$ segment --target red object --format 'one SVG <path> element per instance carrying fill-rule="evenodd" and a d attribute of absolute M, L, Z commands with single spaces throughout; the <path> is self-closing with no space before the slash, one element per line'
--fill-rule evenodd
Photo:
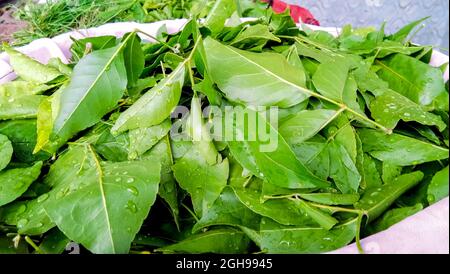
<path fill-rule="evenodd" d="M 266 0 L 262 0 L 263 2 L 267 2 L 271 3 L 272 9 L 273 9 L 275 13 L 280 13 L 284 12 L 289 7 L 291 16 L 296 23 L 302 22 L 308 24 L 315 25 L 319 26 L 320 24 L 308 10 L 302 7 L 295 5 L 290 5 L 282 1 L 278 0 L 272 0 L 274 1 Z"/>

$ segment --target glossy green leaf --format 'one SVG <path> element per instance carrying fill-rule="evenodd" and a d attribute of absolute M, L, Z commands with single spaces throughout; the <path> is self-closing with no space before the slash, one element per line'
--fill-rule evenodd
<path fill-rule="evenodd" d="M 128 132 L 130 145 L 129 152 L 129 159 L 135 159 L 149 150 L 163 138 L 169 131 L 171 127 L 171 123 L 169 119 L 167 119 L 161 123 L 161 124 L 146 128 L 139 128 L 131 130 Z"/>
<path fill-rule="evenodd" d="M 423 204 L 416 204 L 415 206 L 399 208 L 391 209 L 386 212 L 379 218 L 371 224 L 368 228 L 368 234 L 374 234 L 380 232 L 387 229 L 393 225 L 400 222 L 410 216 L 415 214 L 423 209 Z"/>
<path fill-rule="evenodd" d="M 221 228 L 194 235 L 178 243 L 157 249 L 157 251 L 165 253 L 185 253 L 200 254 L 204 253 L 227 254 L 239 254 L 246 253 L 250 241 L 244 233 L 235 229 L 231 229 Z"/>
<path fill-rule="evenodd" d="M 31 82 L 43 84 L 51 82 L 57 78 L 62 75 L 60 71 L 52 67 L 44 65 L 20 52 L 8 46 L 3 45 L 5 52 L 9 55 L 10 59 L 10 63 L 13 68 L 15 73 L 23 79 Z"/>
<path fill-rule="evenodd" d="M 258 225 L 261 217 L 255 213 L 242 203 L 236 196 L 232 188 L 226 187 L 212 206 L 193 227 L 193 233 L 197 232 L 203 228 L 211 226 L 221 225 L 234 226 L 244 226 L 253 229 L 258 229 Z"/>
<path fill-rule="evenodd" d="M 0 97 L 6 97 L 15 98 L 28 95 L 37 95 L 41 94 L 53 86 L 42 84 L 36 84 L 36 83 L 19 80 L 14 81 L 5 83 L 0 85 Z"/>
<path fill-rule="evenodd" d="M 402 135 L 396 134 L 387 135 L 379 131 L 368 129 L 362 129 L 358 131 L 363 143 L 363 149 L 375 158 L 394 165 L 403 166 L 416 165 L 422 163 L 445 159 L 447 159 L 449 155 L 448 149 L 436 146 L 436 145 Z"/>
<path fill-rule="evenodd" d="M 82 244 L 94 253 L 128 253 L 131 243 L 141 226 L 156 198 L 160 176 L 160 163 L 145 161 L 114 163 L 101 163 L 95 158 L 95 168 L 91 169 L 83 176 L 84 186 L 58 199 L 53 200 L 44 206 L 45 210 L 61 231 L 71 239 Z"/>
<path fill-rule="evenodd" d="M 244 189 L 240 189 L 236 188 L 235 191 L 236 195 L 243 205 L 244 205 L 252 211 L 260 215 L 271 219 L 281 224 L 288 225 L 309 225 L 314 224 L 314 221 L 307 216 L 294 201 L 286 199 L 271 199 L 266 201 L 262 200 L 261 194 L 257 191 Z"/>
<path fill-rule="evenodd" d="M 348 62 L 344 59 L 340 58 L 337 58 L 331 62 L 323 63 L 318 66 L 317 70 L 313 76 L 312 80 L 316 88 L 322 95 L 340 102 L 343 102 L 344 91 L 348 76 L 349 69 L 350 67 Z"/>
<path fill-rule="evenodd" d="M 395 165 L 391 164 L 388 162 L 383 162 L 382 165 L 382 179 L 385 184 L 389 183 L 390 182 L 397 177 L 401 175 L 402 171 L 402 167 L 400 166 Z"/>
<path fill-rule="evenodd" d="M 9 140 L 7 136 L 0 134 L 0 171 L 4 169 L 9 163 L 13 154 L 13 147 L 10 140 Z"/>
<path fill-rule="evenodd" d="M 364 169 L 364 177 L 363 175 L 364 181 L 365 189 L 369 189 L 374 187 L 378 187 L 382 185 L 383 183 L 379 172 L 377 169 L 375 160 L 369 155 L 366 153 L 364 153 L 364 164 L 365 162 Z"/>
<path fill-rule="evenodd" d="M 8 169 L 4 171 L 0 171 L 0 207 L 13 201 L 22 195 L 28 188 L 39 176 L 41 172 L 42 162 L 38 162 L 31 167 L 27 168 Z"/>
<path fill-rule="evenodd" d="M 93 51 L 105 49 L 110 48 L 116 46 L 117 37 L 115 36 L 107 35 L 105 36 L 89 37 L 77 40 L 72 38 L 73 43 L 70 49 L 73 56 L 72 58 L 76 61 L 79 61 L 87 53 Z"/>
<path fill-rule="evenodd" d="M 124 49 L 123 53 L 125 66 L 128 80 L 128 86 L 133 86 L 138 80 L 144 68 L 145 57 L 140 44 L 141 41 L 138 35 L 134 32 L 129 34 L 130 38 L 127 37 L 127 44 Z"/>
<path fill-rule="evenodd" d="M 215 2 L 213 8 L 209 12 L 204 24 L 214 33 L 218 33 L 222 30 L 227 19 L 231 17 L 231 15 L 235 12 L 237 8 L 235 0 L 219 0 Z"/>
<path fill-rule="evenodd" d="M 412 101 L 423 106 L 428 106 L 434 102 L 437 97 L 444 93 L 446 93 L 442 73 L 438 68 L 434 68 L 412 57 L 401 54 L 397 54 L 393 56 L 376 63 L 382 68 L 378 72 L 378 74 L 381 78 L 389 83 L 389 87 L 399 93 L 408 98 Z"/>
<path fill-rule="evenodd" d="M 189 151 L 180 159 L 176 161 L 172 168 L 175 177 L 181 188 L 185 189 L 191 196 L 192 201 L 195 211 L 198 216 L 203 216 L 213 204 L 215 200 L 219 197 L 227 183 L 229 172 L 229 167 L 228 160 L 224 159 L 223 161 L 213 165 L 209 165 L 199 150 L 194 147 Z"/>
<path fill-rule="evenodd" d="M 268 124 L 262 127 L 265 131 L 268 127 L 270 131 L 269 143 L 259 142 L 257 138 L 262 136 L 254 136 L 258 130 L 251 124 L 246 123 L 244 120 L 237 117 L 244 117 L 247 112 L 249 115 L 255 117 L 259 125 L 265 125 L 267 122 L 262 116 L 249 109 L 235 109 L 235 113 L 234 132 L 236 132 L 236 140 L 241 136 L 242 141 L 228 141 L 229 148 L 234 157 L 245 169 L 249 170 L 252 174 L 277 186 L 287 188 L 304 188 L 323 187 L 328 185 L 328 183 L 318 178 L 299 161 L 286 142 L 275 129 Z M 248 132 L 249 136 L 244 135 Z"/>
<path fill-rule="evenodd" d="M 381 95 L 379 95 L 370 103 L 369 108 L 374 119 L 386 127 L 391 129 L 395 128 L 400 120 L 407 122 L 414 121 L 424 125 L 437 126 L 439 130 L 443 130 L 447 127 L 440 117 L 434 114 L 427 112 L 424 108 L 398 93 L 388 89 L 385 89 Z"/>
<path fill-rule="evenodd" d="M 274 53 L 252 53 L 224 45 L 210 38 L 206 38 L 204 43 L 210 76 L 227 98 L 233 101 L 247 105 L 262 106 L 277 106 L 285 108 L 295 105 L 307 99 L 309 95 L 301 92 L 297 86 L 304 87 L 305 85 L 304 71 L 289 64 L 282 55 Z"/>
<path fill-rule="evenodd" d="M 63 253 L 70 241 L 61 231 L 55 228 L 49 232 L 45 238 L 44 238 L 39 246 L 39 249 L 45 254 L 59 254 Z"/>
<path fill-rule="evenodd" d="M 297 205 L 304 213 L 305 214 L 312 219 L 317 223 L 323 228 L 327 230 L 329 230 L 336 225 L 339 221 L 333 217 L 329 214 L 324 212 L 319 209 L 312 206 L 307 202 L 304 201 L 300 199 L 294 201 Z"/>
<path fill-rule="evenodd" d="M 298 194 L 301 198 L 312 202 L 329 205 L 352 205 L 358 201 L 359 199 L 359 195 L 357 194 L 345 194 L 325 193 L 306 193 L 302 194 Z"/>
<path fill-rule="evenodd" d="M 356 219 L 349 220 L 330 230 L 328 230 L 315 226 L 284 226 L 264 218 L 261 223 L 261 229 L 259 233 L 251 233 L 251 231 L 244 229 L 250 237 L 259 245 L 261 249 L 271 254 L 293 254 L 316 253 L 320 253 L 334 250 L 347 245 L 355 238 L 358 227 Z M 255 235 L 258 237 L 252 237 L 249 235 Z"/>
<path fill-rule="evenodd" d="M 269 27 L 265 25 L 258 24 L 256 25 L 252 25 L 248 26 L 233 39 L 230 43 L 230 45 L 235 46 L 241 44 L 251 44 L 252 42 L 259 41 L 257 42 L 264 41 L 272 41 L 281 42 L 281 41 L 278 37 L 271 33 Z"/>
<path fill-rule="evenodd" d="M 360 185 L 361 180 L 361 176 L 356 166 L 348 152 L 343 146 L 335 142 L 333 142 L 328 145 L 328 147 L 330 158 L 330 177 L 334 180 L 336 185 L 342 193 L 348 194 L 351 193 L 356 193 Z"/>
<path fill-rule="evenodd" d="M 339 113 L 333 110 L 318 109 L 316 110 L 307 110 L 299 112 L 294 116 L 281 124 L 278 130 L 288 144 L 298 144 L 314 136 L 332 121 Z"/>
<path fill-rule="evenodd" d="M 16 98 L 14 97 L 0 97 L 0 120 L 19 119 L 30 118 L 34 118 L 37 116 L 39 104 L 46 97 L 41 95 L 27 95 L 25 96 L 21 96 Z"/>
<path fill-rule="evenodd" d="M 430 17 L 426 17 L 421 19 L 420 19 L 409 24 L 408 24 L 395 33 L 387 37 L 390 40 L 399 42 L 403 43 L 412 31 L 413 30 L 422 23 Z"/>
<path fill-rule="evenodd" d="M 32 163 L 36 161 L 49 159 L 50 155 L 44 152 L 40 152 L 36 154 L 33 154 L 33 150 L 36 144 L 36 130 L 36 120 L 15 120 L 3 122 L 0 122 L 0 133 L 8 137 L 12 144 L 14 150 L 13 155 L 14 159 L 18 161 L 28 163 Z"/>
<path fill-rule="evenodd" d="M 4 237 L 0 237 L 0 254 L 27 254 L 29 253 L 28 248 L 28 244 L 24 241 L 20 241 L 17 247 L 16 248 L 12 237 L 2 236 Z"/>
<path fill-rule="evenodd" d="M 173 108 L 177 106 L 181 95 L 181 89 L 184 83 L 186 61 L 178 66 L 173 72 L 161 81 L 153 88 L 147 92 L 129 108 L 120 115 L 112 129 L 112 132 L 116 134 L 128 130 L 145 127 L 149 127 L 160 124 L 162 122 L 169 116 Z"/>
<path fill-rule="evenodd" d="M 161 164 L 161 178 L 159 188 L 159 196 L 167 203 L 174 218 L 175 224 L 179 227 L 179 211 L 178 190 L 176 181 L 172 172 L 173 158 L 168 135 L 164 138 L 150 150 L 141 157 L 144 159 L 159 161 Z"/>
<path fill-rule="evenodd" d="M 360 201 L 355 204 L 355 208 L 363 210 L 368 218 L 368 221 L 371 222 L 377 218 L 387 209 L 404 193 L 419 183 L 423 178 L 423 173 L 419 171 L 411 173 L 402 175 L 394 179 L 393 181 L 378 188 L 373 188 L 366 191 L 362 197 Z"/>
<path fill-rule="evenodd" d="M 449 195 L 449 168 L 447 165 L 447 167 L 436 173 L 433 177 L 429 186 L 428 185 L 427 194 L 427 199 L 430 204 L 436 203 L 437 202 L 443 199 Z"/>

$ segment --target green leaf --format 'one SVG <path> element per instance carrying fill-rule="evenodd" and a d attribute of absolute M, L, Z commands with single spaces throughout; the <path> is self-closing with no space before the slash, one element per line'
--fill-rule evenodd
<path fill-rule="evenodd" d="M 75 67 L 72 76 L 71 81 L 66 88 L 60 90 L 60 94 L 51 108 L 53 120 L 52 130 L 48 142 L 56 142 L 60 146 L 78 132 L 87 128 L 97 123 L 106 114 L 114 108 L 123 94 L 127 84 L 126 71 L 122 52 L 123 48 L 126 44 L 125 40 L 121 45 L 112 48 L 96 51 L 81 59 Z M 48 149 L 51 152 L 55 152 L 56 148 L 54 146 Z M 37 132 L 39 134 L 46 134 L 45 130 Z M 40 115 L 45 115 L 44 112 Z"/>
<path fill-rule="evenodd" d="M 387 162 L 393 165 L 402 166 L 416 165 L 422 163 L 445 159 L 448 159 L 449 153 L 448 149 L 437 146 L 426 142 L 402 135 L 396 134 L 387 135 L 379 131 L 368 129 L 360 129 L 358 132 L 362 141 L 364 151 L 380 161 Z"/>
<path fill-rule="evenodd" d="M 428 187 L 427 194 L 427 199 L 430 204 L 436 203 L 437 202 L 443 199 L 449 195 L 449 166 L 447 166 L 447 167 L 438 172 L 434 175 L 430 184 Z"/>
<path fill-rule="evenodd" d="M 61 231 L 56 228 L 55 228 L 48 233 L 42 241 L 40 245 L 39 244 L 39 249 L 45 254 L 59 254 L 63 253 L 70 241 Z"/>
<path fill-rule="evenodd" d="M 9 163 L 11 160 L 13 153 L 13 147 L 10 140 L 9 140 L 7 136 L 0 134 L 0 171 L 4 169 Z"/>
<path fill-rule="evenodd" d="M 224 45 L 208 37 L 204 42 L 209 72 L 210 76 L 227 98 L 233 101 L 247 105 L 262 106 L 277 106 L 285 108 L 295 105 L 307 99 L 310 95 L 300 92 L 297 86 L 304 87 L 305 85 L 304 71 L 289 64 L 285 58 L 280 54 L 272 53 L 252 53 Z"/>
<path fill-rule="evenodd" d="M 139 128 L 131 130 L 128 132 L 130 145 L 129 152 L 129 159 L 135 159 L 143 154 L 149 150 L 163 138 L 169 131 L 171 127 L 170 119 L 167 119 L 161 123 L 161 124 L 146 128 Z"/>
<path fill-rule="evenodd" d="M 236 226 L 244 226 L 253 229 L 258 229 L 258 224 L 260 220 L 260 216 L 256 214 L 241 202 L 236 196 L 235 192 L 230 187 L 226 187 L 212 206 L 193 227 L 193 232 L 195 233 L 206 227 L 219 225 Z"/>
<path fill-rule="evenodd" d="M 323 204 L 328 205 L 352 205 L 355 203 L 359 200 L 359 195 L 357 194 L 346 194 L 324 193 L 304 193 L 302 194 L 298 194 L 301 198 L 309 201 Z"/>
<path fill-rule="evenodd" d="M 369 155 L 366 153 L 364 153 L 364 177 L 363 175 L 365 189 L 368 189 L 381 186 L 383 183 L 382 179 L 381 179 L 379 171 L 377 169 L 375 160 Z"/>
<path fill-rule="evenodd" d="M 66 153 L 62 154 L 51 166 L 49 171 L 44 181 L 45 185 L 52 189 L 47 193 L 45 193 L 33 200 L 14 202 L 7 206 L 4 214 L 5 222 L 10 225 L 16 225 L 20 234 L 33 235 L 43 234 L 55 226 L 48 216 L 44 209 L 45 205 L 53 200 L 58 199 L 81 187 L 85 181 L 85 176 L 89 175 L 94 167 L 94 160 L 92 157 L 92 153 L 88 153 L 87 147 L 80 145 L 69 149 Z"/>
<path fill-rule="evenodd" d="M 173 108 L 177 106 L 181 95 L 181 89 L 184 84 L 186 60 L 182 63 L 169 75 L 161 81 L 153 88 L 145 94 L 129 108 L 120 115 L 111 131 L 115 134 L 128 130 L 145 127 L 149 127 L 160 124 L 162 122 L 169 116 Z"/>
<path fill-rule="evenodd" d="M 410 216 L 415 214 L 423 209 L 423 204 L 416 204 L 416 205 L 409 207 L 397 208 L 387 211 L 367 228 L 369 235 L 377 233 L 387 229 L 395 224 L 400 222 Z"/>
<path fill-rule="evenodd" d="M 257 214 L 271 219 L 281 224 L 288 225 L 308 225 L 315 224 L 313 220 L 307 216 L 295 202 L 291 200 L 285 199 L 272 199 L 265 201 L 261 199 L 261 194 L 257 191 L 246 189 L 241 189 L 235 188 L 236 195 L 243 205 L 244 205 L 249 209 Z M 252 228 L 248 226 L 246 227 Z"/>
<path fill-rule="evenodd" d="M 236 3 L 234 0 L 219 0 L 215 2 L 213 7 L 209 12 L 204 24 L 210 29 L 213 34 L 218 33 L 222 30 L 227 19 L 230 18 L 233 13 L 237 10 Z"/>
<path fill-rule="evenodd" d="M 382 179 L 385 184 L 389 183 L 390 182 L 397 177 L 401 175 L 402 169 L 402 167 L 400 166 L 395 165 L 391 164 L 388 162 L 383 162 L 382 165 Z"/>
<path fill-rule="evenodd" d="M 22 195 L 28 188 L 39 176 L 41 172 L 42 162 L 38 162 L 31 167 L 27 168 L 23 168 L 11 169 L 3 171 L 0 171 L 0 207 L 13 201 Z"/>
<path fill-rule="evenodd" d="M 315 73 L 312 78 L 314 85 L 318 91 L 318 92 L 327 97 L 335 100 L 341 102 L 343 102 L 344 91 L 347 80 L 350 67 L 348 61 L 344 59 L 340 58 L 336 58 L 331 62 L 321 63 L 318 67 Z"/>
<path fill-rule="evenodd" d="M 225 254 L 239 254 L 246 253 L 250 242 L 247 236 L 241 231 L 233 229 L 221 228 L 194 235 L 178 243 L 157 249 L 156 251 L 167 253 L 182 253 L 200 254 L 204 253 Z"/>
<path fill-rule="evenodd" d="M 235 121 L 226 121 L 226 123 L 231 123 L 234 127 L 234 131 L 237 135 L 233 137 L 235 141 L 228 141 L 228 143 L 231 153 L 240 164 L 254 175 L 274 185 L 281 187 L 294 189 L 299 188 L 327 187 L 328 183 L 318 178 L 299 161 L 286 142 L 274 128 L 270 126 L 262 116 L 249 109 L 235 108 L 234 113 Z M 269 129 L 268 144 L 257 140 L 263 136 L 254 136 L 259 129 L 254 128 L 256 124 L 245 123 L 245 119 L 239 119 L 247 114 L 251 117 L 254 117 L 258 125 L 264 130 Z"/>
<path fill-rule="evenodd" d="M 373 188 L 366 191 L 362 197 L 360 201 L 355 204 L 355 208 L 363 210 L 368 218 L 368 222 L 372 221 L 379 217 L 382 213 L 392 205 L 395 201 L 398 198 L 404 193 L 419 183 L 423 178 L 423 173 L 419 171 L 411 173 L 402 175 L 394 179 L 393 181 L 378 188 Z"/>
<path fill-rule="evenodd" d="M 328 146 L 330 161 L 330 177 L 334 180 L 336 185 L 342 193 L 347 194 L 352 193 L 356 193 L 360 185 L 361 180 L 361 176 L 356 166 L 348 152 L 345 147 L 335 142 L 331 142 Z"/>
<path fill-rule="evenodd" d="M 8 82 L 0 85 L 0 97 L 4 97 L 17 98 L 22 96 L 33 95 L 39 95 L 53 87 L 51 85 L 39 84 L 31 82 L 24 81 L 18 80 Z"/>
<path fill-rule="evenodd" d="M 112 126 L 106 125 L 101 125 L 99 128 L 98 138 L 93 144 L 96 151 L 98 153 L 106 160 L 115 162 L 126 161 L 129 157 L 129 152 L 130 142 L 128 134 L 120 134 L 116 136 L 113 136 L 110 131 Z"/>
<path fill-rule="evenodd" d="M 330 156 L 328 147 L 328 143 L 326 139 L 320 135 L 316 135 L 308 140 L 303 142 L 299 144 L 296 144 L 292 147 L 294 152 L 298 159 L 316 175 L 320 178 L 325 180 L 329 177 L 330 173 Z"/>
<path fill-rule="evenodd" d="M 201 217 L 206 213 L 213 204 L 215 200 L 219 197 L 227 183 L 229 172 L 229 167 L 228 160 L 224 159 L 223 161 L 213 165 L 209 164 L 202 155 L 200 151 L 194 146 L 180 159 L 176 161 L 172 168 L 175 177 L 181 188 L 185 189 L 191 196 L 192 201 L 196 214 Z"/>
<path fill-rule="evenodd" d="M 114 47 L 116 44 L 117 39 L 116 36 L 99 36 L 95 37 L 89 37 L 82 39 L 74 40 L 76 39 L 70 38 L 74 41 L 70 49 L 73 56 L 74 61 L 78 61 L 83 58 L 85 54 L 90 52 Z"/>
<path fill-rule="evenodd" d="M 37 116 L 39 104 L 46 97 L 41 95 L 26 95 L 24 96 L 20 96 L 16 98 L 14 97 L 0 97 L 0 120 L 18 119 L 29 118 L 34 118 Z"/>
<path fill-rule="evenodd" d="M 339 113 L 333 110 L 319 109 L 314 110 L 307 110 L 298 112 L 296 115 L 281 124 L 279 128 L 279 132 L 283 137 L 290 145 L 294 144 L 298 144 L 309 139 L 314 136 L 332 121 L 336 118 Z"/>
<path fill-rule="evenodd" d="M 194 84 L 193 90 L 200 92 L 206 95 L 210 104 L 219 106 L 220 104 L 221 106 L 222 98 L 219 92 L 214 86 L 214 84 L 208 75 L 205 73 L 204 79 L 199 83 L 195 85 Z"/>
<path fill-rule="evenodd" d="M 258 235 L 256 241 L 260 248 L 270 254 L 291 254 L 314 253 L 321 253 L 334 250 L 347 245 L 355 238 L 357 229 L 357 220 L 353 219 L 343 223 L 330 230 L 312 226 L 284 226 L 264 218 L 261 223 L 261 229 L 259 233 L 252 233 L 247 229 L 243 230 L 254 240 L 250 235 Z"/>
<path fill-rule="evenodd" d="M 265 25 L 258 24 L 256 25 L 250 25 L 244 28 L 243 31 L 238 34 L 230 43 L 231 46 L 250 44 L 257 42 L 265 41 L 263 42 L 271 41 L 282 42 L 278 37 L 271 33 L 269 27 Z"/>
<path fill-rule="evenodd" d="M 141 226 L 156 198 L 160 176 L 160 165 L 150 161 L 112 163 L 106 162 L 100 163 L 94 154 L 95 167 L 89 170 L 83 177 L 83 186 L 60 198 L 47 203 L 44 207 L 47 213 L 65 235 L 72 240 L 80 243 L 94 253 L 127 253 L 134 238 Z"/>
<path fill-rule="evenodd" d="M 24 241 L 20 241 L 17 247 L 15 247 L 15 244 L 12 238 L 6 236 L 2 236 L 1 238 L 0 236 L 0 254 L 27 254 L 29 253 L 28 248 L 28 244 Z"/>
<path fill-rule="evenodd" d="M 203 120 L 203 113 L 201 107 L 201 99 L 194 94 L 191 101 L 191 106 L 190 113 L 187 119 L 185 129 L 188 135 L 191 139 L 196 150 L 198 150 L 207 163 L 211 165 L 215 164 L 220 158 L 212 140 L 210 133 Z"/>
<path fill-rule="evenodd" d="M 2 46 L 10 58 L 10 63 L 14 70 L 14 72 L 24 80 L 36 83 L 43 84 L 51 82 L 57 78 L 62 75 L 60 71 L 52 67 L 44 65 L 33 59 L 10 47 L 6 45 Z"/>
<path fill-rule="evenodd" d="M 418 26 L 423 22 L 428 19 L 429 19 L 429 17 L 425 17 L 425 18 L 420 19 L 409 24 L 405 26 L 395 33 L 387 37 L 388 40 L 404 43 L 406 39 L 409 35 L 413 29 L 414 29 Z"/>
<path fill-rule="evenodd" d="M 159 189 L 159 195 L 168 205 L 174 218 L 175 223 L 179 228 L 179 212 L 178 191 L 177 184 L 174 177 L 172 172 L 173 160 L 170 144 L 169 136 L 167 136 L 164 138 L 150 150 L 143 155 L 142 159 L 154 160 L 160 162 L 161 162 L 161 177 Z"/>
<path fill-rule="evenodd" d="M 3 122 L 0 122 L 0 133 L 8 137 L 12 144 L 14 150 L 13 154 L 14 159 L 21 162 L 28 163 L 32 163 L 36 161 L 43 160 L 47 160 L 51 156 L 44 152 L 40 152 L 36 154 L 33 154 L 33 149 L 36 144 L 36 130 L 36 120 L 29 120 L 15 120 Z"/>
<path fill-rule="evenodd" d="M 375 63 L 381 68 L 378 72 L 379 77 L 388 82 L 390 88 L 408 98 L 415 103 L 433 108 L 433 106 L 429 106 L 441 95 L 446 93 L 444 81 L 442 77 L 442 73 L 439 68 L 435 68 L 416 59 L 416 58 L 401 54 L 397 54 L 393 56 Z"/>
<path fill-rule="evenodd" d="M 128 40 L 127 44 L 124 49 L 123 53 L 128 82 L 128 86 L 134 86 L 138 80 L 141 74 L 144 69 L 145 57 L 140 44 L 141 41 L 138 35 L 134 32 L 128 35 L 132 37 L 130 38 L 125 36 L 124 39 Z"/>
<path fill-rule="evenodd" d="M 329 230 L 336 225 L 339 221 L 333 217 L 329 214 L 324 212 L 319 209 L 315 208 L 308 203 L 300 199 L 295 200 L 295 202 L 300 209 L 309 217 L 311 218 L 323 228 L 327 230 Z"/>
<path fill-rule="evenodd" d="M 426 47 L 414 46 L 406 46 L 398 42 L 388 41 L 390 40 L 386 40 L 382 42 L 378 45 L 378 47 L 379 51 L 377 55 L 377 58 L 383 58 L 387 56 L 395 53 L 399 53 L 407 55 L 411 55 L 418 52 L 422 51 Z"/>
<path fill-rule="evenodd" d="M 398 93 L 397 92 L 387 89 L 380 95 L 379 95 L 370 103 L 369 108 L 374 119 L 386 127 L 391 129 L 395 128 L 400 120 L 407 122 L 411 122 L 414 121 L 424 125 L 437 126 L 440 131 L 442 131 L 447 127 L 440 117 L 434 114 L 427 112 L 424 108 Z"/>
<path fill-rule="evenodd" d="M 128 93 L 130 97 L 135 97 L 140 95 L 142 91 L 153 87 L 157 84 L 156 79 L 156 78 L 152 76 L 153 77 L 149 77 L 142 79 L 138 79 L 134 86 L 128 89 Z"/>

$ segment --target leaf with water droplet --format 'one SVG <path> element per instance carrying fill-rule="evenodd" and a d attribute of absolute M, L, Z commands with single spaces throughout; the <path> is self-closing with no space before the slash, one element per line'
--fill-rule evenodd
<path fill-rule="evenodd" d="M 193 227 L 193 232 L 195 233 L 206 227 L 219 225 L 238 226 L 243 226 L 254 229 L 258 229 L 258 225 L 260 220 L 260 216 L 252 211 L 237 198 L 234 192 L 230 187 L 226 187 L 212 206 Z"/>
<path fill-rule="evenodd" d="M 0 206 L 2 206 L 13 201 L 17 198 L 21 196 L 28 188 L 39 176 L 41 172 L 42 162 L 38 162 L 31 167 L 27 168 L 23 168 L 11 169 L 4 171 L 0 171 L 0 185 L 2 189 L 0 192 Z"/>
<path fill-rule="evenodd" d="M 409 166 L 439 160 L 448 159 L 449 155 L 449 150 L 424 141 L 398 134 L 387 135 L 379 131 L 368 129 L 360 129 L 358 132 L 363 144 L 363 150 L 378 160 L 394 165 L 401 166 Z"/>
<path fill-rule="evenodd" d="M 9 163 L 13 154 L 13 147 L 10 140 L 9 140 L 7 136 L 0 134 L 0 171 L 4 169 Z"/>
<path fill-rule="evenodd" d="M 430 184 L 428 187 L 427 193 L 428 195 L 427 199 L 430 204 L 431 204 L 435 203 L 448 196 L 449 194 L 449 166 L 445 167 L 445 168 L 438 172 L 434 175 Z"/>
<path fill-rule="evenodd" d="M 156 199 L 160 177 L 160 164 L 153 161 L 145 160 L 130 162 L 111 163 L 98 161 L 98 156 L 94 155 L 95 165 L 81 179 L 85 182 L 80 188 L 59 199 L 46 203 L 45 210 L 61 231 L 71 239 L 82 244 L 94 253 L 127 253 L 131 243 Z M 130 183 L 125 182 L 130 177 L 134 178 L 134 182 Z M 94 218 L 96 222 L 89 222 Z M 128 174 L 122 175 L 125 170 Z M 94 238 L 88 235 L 96 235 Z M 128 226 L 132 229 L 127 231 Z M 115 180 L 121 178 L 119 182 Z"/>
<path fill-rule="evenodd" d="M 442 77 L 442 72 L 437 68 L 431 66 L 413 57 L 402 54 L 396 54 L 391 57 L 375 62 L 381 68 L 378 72 L 379 77 L 388 82 L 390 88 L 408 98 L 413 102 L 422 106 L 435 107 L 433 104 L 441 94 L 446 93 L 445 88 L 444 81 Z M 447 103 L 447 107 L 441 110 L 448 111 L 448 101 Z"/>
<path fill-rule="evenodd" d="M 270 254 L 292 254 L 315 253 L 320 253 L 334 250 L 349 244 L 355 238 L 357 229 L 357 219 L 351 219 L 343 222 L 337 226 L 330 230 L 324 229 L 317 225 L 307 226 L 289 226 L 281 225 L 267 218 L 261 223 L 261 227 L 259 233 L 250 229 L 243 228 L 243 230 L 262 250 L 266 250 Z M 287 243 L 283 245 L 279 243 L 283 241 Z"/>
<path fill-rule="evenodd" d="M 406 174 L 400 176 L 396 178 L 392 181 L 378 188 L 373 188 L 366 191 L 362 197 L 360 201 L 355 204 L 355 208 L 358 209 L 363 210 L 368 218 L 368 223 L 374 220 L 378 217 L 387 209 L 404 193 L 419 183 L 423 178 L 424 174 L 419 171 L 415 172 Z M 375 195 L 371 195 L 375 193 Z"/>
<path fill-rule="evenodd" d="M 238 254 L 247 253 L 250 242 L 249 238 L 242 232 L 236 229 L 224 228 L 208 230 L 207 232 L 196 234 L 178 243 L 157 249 L 156 251 L 167 253 L 186 253 L 199 254 L 204 253 L 227 254 Z"/>

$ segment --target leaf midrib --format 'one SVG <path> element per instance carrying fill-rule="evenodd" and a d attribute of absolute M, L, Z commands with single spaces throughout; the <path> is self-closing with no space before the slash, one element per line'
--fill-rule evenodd
<path fill-rule="evenodd" d="M 55 135 L 59 135 L 62 130 L 64 129 L 66 124 L 70 121 L 72 117 L 78 108 L 88 95 L 96 84 L 97 84 L 101 76 L 103 76 L 106 71 L 108 67 L 110 67 L 112 63 L 116 58 L 123 48 L 124 48 L 132 34 L 131 34 L 127 36 L 127 37 L 121 44 L 114 53 L 103 68 L 102 69 L 93 82 L 89 87 L 83 96 L 79 101 L 77 105 L 73 108 L 73 110 L 70 114 L 65 120 L 61 127 L 60 126 L 59 130 L 54 133 Z"/>

